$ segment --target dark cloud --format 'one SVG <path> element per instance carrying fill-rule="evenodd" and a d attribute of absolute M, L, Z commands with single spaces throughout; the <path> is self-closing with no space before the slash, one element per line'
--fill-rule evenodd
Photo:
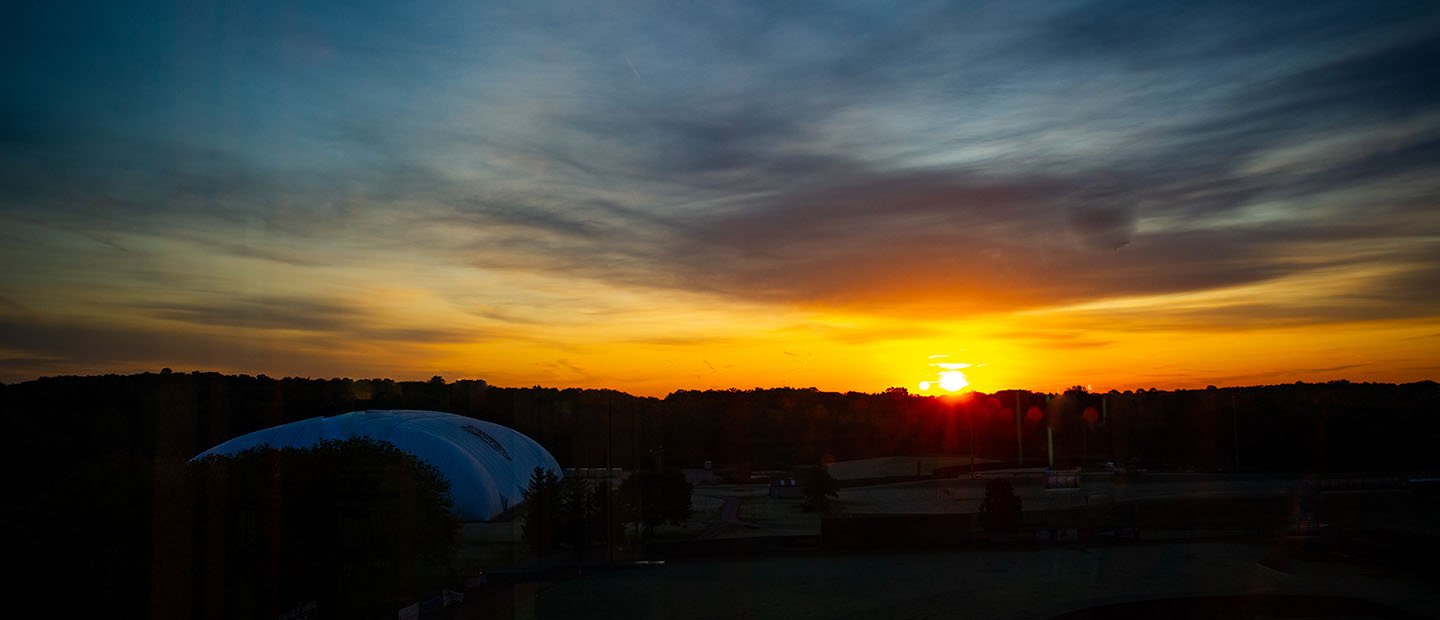
<path fill-rule="evenodd" d="M 1431 59 L 1440 53 L 1440 38 L 1432 34 L 1393 40 L 1349 56 L 1307 66 L 1295 72 L 1267 80 L 1251 81 L 1218 102 L 1209 113 L 1196 115 L 1172 129 L 1147 136 L 1164 149 L 1147 165 L 1162 172 L 1169 168 L 1191 176 L 1220 177 L 1238 185 L 1248 180 L 1234 178 L 1236 164 L 1266 149 L 1331 137 L 1348 132 L 1385 129 L 1385 124 L 1434 113 L 1440 103 L 1440 71 Z M 1435 166 L 1433 147 L 1435 124 L 1432 116 L 1427 131 L 1396 139 L 1381 153 L 1361 154 L 1366 161 L 1352 162 L 1344 157 L 1312 164 L 1304 189 L 1313 192 L 1344 188 L 1360 180 L 1357 173 L 1394 174 Z M 1284 191 L 1287 179 L 1248 179 L 1251 185 L 1279 184 Z M 1332 168 L 1348 168 L 1349 176 L 1335 177 Z M 1255 197 L 1241 193 L 1235 197 L 1243 199 Z"/>
<path fill-rule="evenodd" d="M 383 325 L 372 313 L 353 306 L 325 300 L 293 297 L 266 296 L 262 297 L 225 297 L 206 302 L 174 302 L 145 304 L 135 307 L 142 315 L 157 319 L 207 327 L 312 332 L 320 342 L 327 338 L 354 341 L 432 342 L 471 342 L 489 336 L 472 330 L 411 327 L 395 327 Z"/>
<path fill-rule="evenodd" d="M 1138 213 L 1138 199 L 1133 191 L 1109 179 L 1101 179 L 1074 192 L 1066 200 L 1066 217 L 1072 231 L 1085 245 L 1101 249 L 1118 249 L 1130 243 L 1136 230 Z"/>
<path fill-rule="evenodd" d="M 151 303 L 138 308 L 151 317 L 201 325 L 315 331 L 328 331 L 340 326 L 360 322 L 364 314 L 350 307 L 332 302 L 280 297 L 263 297 L 218 300 L 210 304 L 191 302 Z"/>
<path fill-rule="evenodd" d="M 215 368 L 300 368 L 308 365 L 321 369 L 334 363 L 330 356 L 289 347 L 281 348 L 270 346 L 264 341 L 144 328 L 119 327 L 94 323 L 80 324 L 28 319 L 0 318 L 0 346 L 13 351 L 32 352 L 27 356 L 55 360 L 49 367 L 70 369 L 74 372 L 90 372 L 119 365 L 139 367 L 186 365 Z"/>
<path fill-rule="evenodd" d="M 1440 222 L 1423 216 L 1424 200 L 1407 206 L 1355 204 L 1343 208 L 1361 218 L 1378 208 L 1387 219 L 1372 222 L 1336 219 L 1210 225 L 1209 219 L 1276 200 L 1308 200 L 1436 168 L 1434 137 L 1422 134 L 1392 139 L 1384 150 L 1323 156 L 1294 170 L 1248 172 L 1240 168 L 1245 158 L 1274 149 L 1435 108 L 1431 37 L 1368 44 L 1349 56 L 1325 60 L 1282 78 L 1235 86 L 1228 102 L 1185 123 L 1165 125 L 1127 159 L 1123 151 L 1113 172 L 1043 174 L 1031 169 L 1006 170 L 998 180 L 970 169 L 913 174 L 883 172 L 853 163 L 825 167 L 728 209 L 688 216 L 686 229 L 699 232 L 679 238 L 661 265 L 679 274 L 684 286 L 748 297 L 804 303 L 941 306 L 959 312 L 1056 304 L 1115 296 L 1188 291 L 1259 282 L 1343 265 L 1350 259 L 1311 255 L 1296 261 L 1297 248 L 1323 243 L 1401 242 L 1418 232 L 1434 235 Z M 767 154 L 803 133 L 792 129 L 814 124 L 809 116 L 789 122 L 770 111 L 754 117 L 756 131 L 725 121 L 677 133 L 679 143 L 711 168 L 740 169 L 748 180 L 768 179 Z M 1105 25 L 1116 30 L 1093 41 L 1095 53 L 1117 57 L 1155 46 L 1214 51 L 1214 45 L 1182 45 L 1163 28 L 1157 36 L 1135 30 L 1158 16 L 1141 11 Z M 1296 38 L 1270 42 L 1277 47 L 1364 34 L 1355 24 L 1300 37 L 1296 22 L 1272 14 L 1241 29 L 1253 46 L 1267 29 Z M 1378 309 L 1341 300 L 1334 308 L 1309 310 L 1260 301 L 1250 317 L 1292 313 L 1299 320 L 1350 319 Z M 1170 227 L 1136 238 L 1141 215 L 1169 218 Z M 1191 37 L 1229 37 L 1221 30 L 1183 26 Z M 1117 47 L 1103 37 L 1132 33 L 1138 39 Z M 1365 15 L 1361 22 L 1400 23 L 1392 15 Z M 1377 282 L 1367 290 L 1376 295 L 1400 294 Z M 1434 313 L 1436 299 L 1405 312 Z M 1171 62 L 1195 62 L 1177 51 Z M 1413 191 L 1433 192 L 1440 188 L 1431 183 Z M 1064 232 L 1081 247 L 1065 244 Z"/>
<path fill-rule="evenodd" d="M 1393 41 L 1385 47 L 1319 66 L 1275 81 L 1262 90 L 1273 102 L 1270 110 L 1318 116 L 1346 112 L 1359 112 L 1367 115 L 1382 114 L 1402 114 L 1433 111 L 1435 105 L 1440 102 L 1440 69 L 1433 60 L 1440 52 L 1440 36 L 1432 31 L 1416 39 Z"/>
<path fill-rule="evenodd" d="M 937 175 L 890 177 L 879 175 L 867 182 L 850 181 L 831 190 L 804 191 L 763 198 L 744 209 L 716 213 L 691 221 L 690 234 L 673 243 L 662 263 L 682 287 L 774 301 L 858 306 L 881 312 L 948 311 L 951 315 L 1062 304 L 1106 297 L 1181 292 L 1263 282 L 1290 275 L 1343 267 L 1358 259 L 1377 264 L 1409 260 L 1416 222 L 1390 218 L 1371 220 L 1328 219 L 1310 222 L 1163 230 L 1136 237 L 1137 200 L 1120 180 L 1096 187 L 1079 179 L 1040 179 L 1005 182 Z M 1315 244 L 1353 244 L 1394 238 L 1398 244 L 1392 252 L 1355 259 L 1314 253 Z M 1310 319 L 1327 316 L 1348 319 L 1376 309 L 1339 300 L 1333 307 L 1303 311 L 1279 302 L 1272 308 Z M 1440 299 L 1429 298 L 1404 313 L 1433 312 Z M 1367 290 L 1382 296 L 1400 294 L 1377 284 Z M 1435 231 L 1440 222 L 1421 216 L 1420 223 Z M 648 282 L 664 286 L 675 282 L 655 278 Z"/>
<path fill-rule="evenodd" d="M 782 196 L 748 210 L 718 214 L 693 227 L 706 232 L 675 247 L 671 260 L 686 273 L 692 286 L 734 294 L 790 301 L 823 301 L 836 303 L 944 305 L 960 312 L 1053 304 L 1095 296 L 1180 290 L 1268 279 L 1286 271 L 1283 265 L 1268 265 L 1262 243 L 1253 236 L 1174 234 L 1113 253 L 1115 235 L 1130 235 L 1134 219 L 1107 214 L 1133 210 L 1133 206 L 1106 202 L 1124 195 L 1092 196 L 1080 208 L 1090 221 L 1077 222 L 1076 207 L 1066 201 L 1082 186 L 1074 180 L 1038 179 L 1031 183 L 997 183 L 974 179 L 908 176 L 900 178 L 877 177 L 871 183 L 852 185 L 826 192 Z M 1215 256 L 1218 240 L 1234 246 L 1228 256 Z M 1103 253 L 1093 246 L 1097 239 L 1104 241 Z M 1082 238 L 1078 245 L 1071 234 L 1077 229 Z"/>
<path fill-rule="evenodd" d="M 1024 42 L 1061 62 L 1072 60 L 1082 63 L 1121 62 L 1132 68 L 1162 68 L 1252 58 L 1266 52 L 1296 48 L 1302 49 L 1361 41 L 1377 32 L 1391 32 L 1434 17 L 1436 9 L 1427 2 L 1399 2 L 1362 5 L 1343 1 L 1285 2 L 1260 4 L 1233 2 L 1177 6 L 1167 6 L 1136 0 L 1068 4 L 1042 21 L 1036 35 Z"/>
<path fill-rule="evenodd" d="M 1404 256 L 1405 261 L 1400 263 L 1392 273 L 1374 278 L 1368 282 L 1368 286 L 1350 293 L 1347 299 L 1368 304 L 1375 316 L 1430 316 L 1440 302 L 1440 240 L 1432 240 L 1426 245 L 1422 245 L 1414 252 Z"/>

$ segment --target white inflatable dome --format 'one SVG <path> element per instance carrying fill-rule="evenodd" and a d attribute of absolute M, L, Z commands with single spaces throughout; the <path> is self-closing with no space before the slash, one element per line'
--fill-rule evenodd
<path fill-rule="evenodd" d="M 337 416 L 311 418 L 256 431 L 227 441 L 200 454 L 196 459 L 214 455 L 232 455 L 260 446 L 304 448 L 326 440 L 342 440 L 362 437 L 390 443 L 399 449 L 435 466 L 449 481 L 457 515 L 464 521 L 485 521 L 502 514 L 521 501 L 533 470 L 538 466 L 561 475 L 561 470 L 552 455 L 532 439 L 512 429 L 492 423 L 449 413 L 413 410 L 374 410 L 353 412 Z"/>

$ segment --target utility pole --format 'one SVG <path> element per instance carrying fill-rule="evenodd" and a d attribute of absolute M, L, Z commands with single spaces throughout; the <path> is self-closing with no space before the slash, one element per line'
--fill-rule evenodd
<path fill-rule="evenodd" d="M 1050 420 L 1049 409 L 1049 404 L 1050 398 L 1047 394 L 1046 436 L 1047 440 L 1048 468 L 1054 470 L 1054 465 L 1053 427 Z"/>
<path fill-rule="evenodd" d="M 1015 395 L 1015 416 L 1016 428 L 1017 450 L 1017 467 L 1024 468 L 1023 441 L 1023 426 L 1022 422 L 1023 414 L 1021 406 L 1021 394 L 1020 390 L 1016 390 Z"/>
<path fill-rule="evenodd" d="M 1233 452 L 1235 473 L 1239 474 L 1240 466 L 1240 456 L 1238 438 L 1238 416 L 1235 393 L 1231 392 L 1232 418 L 1232 430 Z"/>
<path fill-rule="evenodd" d="M 1107 441 L 1110 459 L 1110 463 L 1114 463 L 1116 459 L 1115 455 L 1114 434 L 1114 429 L 1108 422 L 1108 393 L 1102 401 L 1102 416 L 1107 432 L 1108 437 Z"/>
<path fill-rule="evenodd" d="M 643 519 L 643 494 L 641 481 L 638 477 L 633 485 L 636 496 L 635 510 L 636 508 L 635 532 L 635 545 L 637 549 L 641 544 L 641 536 L 640 523 Z M 634 477 L 639 475 L 638 445 L 639 422 L 637 413 L 632 408 L 632 471 L 630 476 Z"/>
<path fill-rule="evenodd" d="M 607 429 L 606 456 L 605 462 L 606 468 L 604 480 L 605 498 L 605 512 L 603 516 L 605 520 L 606 544 L 606 556 L 607 562 L 614 562 L 614 521 L 616 517 L 614 503 L 614 492 L 612 485 L 613 463 L 612 459 L 613 447 L 613 407 L 611 394 L 607 392 L 606 397 Z"/>
<path fill-rule="evenodd" d="M 1046 427 L 1047 443 L 1048 465 L 1049 469 L 1054 469 L 1054 457 L 1053 434 L 1053 429 L 1047 421 Z"/>
<path fill-rule="evenodd" d="M 979 478 L 975 469 L 976 465 L 976 439 L 975 435 L 976 417 L 972 410 L 969 428 L 970 442 L 970 471 L 972 479 Z"/>

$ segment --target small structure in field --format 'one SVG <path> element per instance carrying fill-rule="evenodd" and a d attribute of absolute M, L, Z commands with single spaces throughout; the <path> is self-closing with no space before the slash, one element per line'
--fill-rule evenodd
<path fill-rule="evenodd" d="M 798 480 L 793 478 L 773 478 L 770 480 L 769 493 L 769 497 L 773 498 L 792 499 L 799 499 L 804 497 L 804 491 Z"/>

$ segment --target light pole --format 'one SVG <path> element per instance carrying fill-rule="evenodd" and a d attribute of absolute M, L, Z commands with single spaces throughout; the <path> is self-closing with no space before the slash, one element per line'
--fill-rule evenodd
<path fill-rule="evenodd" d="M 1024 415 L 1022 411 L 1021 390 L 1015 390 L 1015 407 L 1014 411 L 1015 415 L 1017 448 L 1017 468 L 1024 468 L 1023 439 L 1023 427 L 1022 416 Z"/>
<path fill-rule="evenodd" d="M 613 475 L 613 409 L 612 396 L 607 391 L 606 398 L 606 421 L 607 429 L 605 463 L 606 470 L 603 482 L 605 493 L 604 508 L 605 512 L 603 516 L 606 541 L 606 558 L 607 562 L 613 562 L 615 553 L 614 526 L 615 513 L 614 500 L 614 491 L 612 487 Z"/>
<path fill-rule="evenodd" d="M 1232 439 L 1234 463 L 1234 472 L 1238 475 L 1240 468 L 1240 456 L 1238 438 L 1238 414 L 1235 395 L 1232 391 L 1231 397 L 1232 413 Z"/>
<path fill-rule="evenodd" d="M 972 407 L 969 417 L 968 431 L 970 442 L 970 471 L 972 479 L 978 479 L 978 475 L 976 471 L 976 417 Z"/>
<path fill-rule="evenodd" d="M 1049 403 L 1051 397 L 1047 394 L 1046 398 L 1047 402 L 1047 409 L 1045 422 L 1046 428 L 1047 450 L 1047 463 L 1050 470 L 1054 470 L 1054 455 L 1053 432 L 1053 426 L 1051 420 L 1052 413 Z"/>

